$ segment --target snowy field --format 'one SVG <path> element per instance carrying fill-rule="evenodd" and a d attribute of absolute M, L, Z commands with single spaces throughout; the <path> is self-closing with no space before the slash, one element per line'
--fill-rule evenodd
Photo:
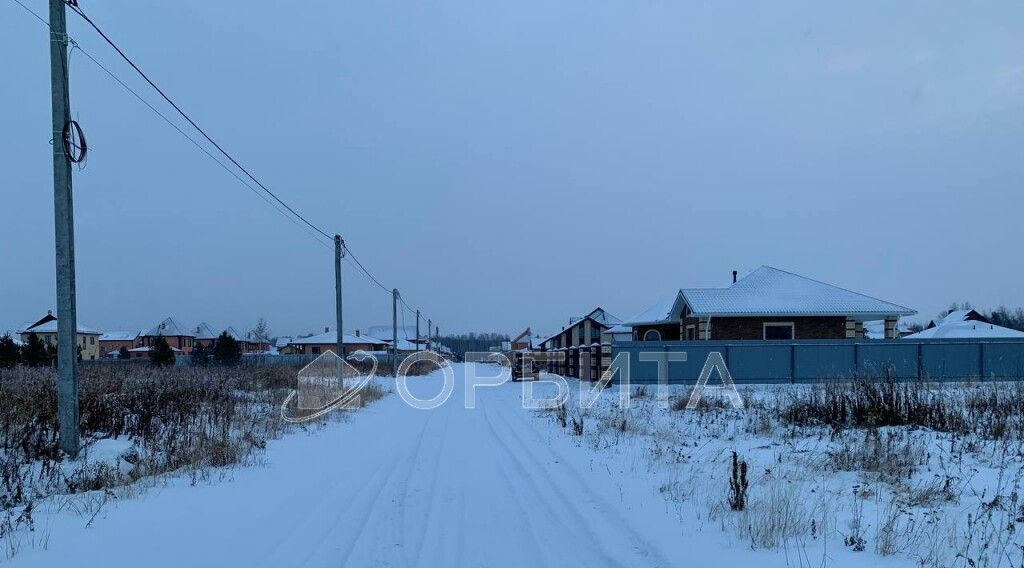
<path fill-rule="evenodd" d="M 456 389 L 445 404 L 432 410 L 415 410 L 394 393 L 358 411 L 340 412 L 327 422 L 303 427 L 269 443 L 258 465 L 217 470 L 209 476 L 173 475 L 134 489 L 50 498 L 36 504 L 33 531 L 17 531 L 21 551 L 6 562 L 12 566 L 54 566 L 75 557 L 74 565 L 113 568 L 124 566 L 446 566 L 765 566 L 1022 566 L 1021 441 L 986 441 L 976 436 L 902 427 L 863 430 L 791 425 L 779 419 L 775 405 L 785 403 L 788 387 L 741 389 L 749 408 L 739 411 L 714 406 L 690 412 L 671 408 L 682 392 L 673 392 L 667 409 L 660 406 L 652 388 L 633 390 L 631 408 L 621 411 L 614 388 L 604 392 L 589 409 L 579 409 L 579 384 L 572 381 L 566 411 L 522 409 L 523 386 L 517 382 L 476 389 L 475 408 L 465 408 L 465 365 L 453 365 Z M 746 504 L 741 512 L 729 506 L 733 451 L 747 466 Z M 426 400 L 442 390 L 440 372 L 410 379 L 411 391 Z M 98 453 L 115 460 L 123 442 L 109 441 Z M 551 383 L 536 383 L 535 395 L 554 392 Z M 497 367 L 480 365 L 480 375 L 498 373 Z"/>

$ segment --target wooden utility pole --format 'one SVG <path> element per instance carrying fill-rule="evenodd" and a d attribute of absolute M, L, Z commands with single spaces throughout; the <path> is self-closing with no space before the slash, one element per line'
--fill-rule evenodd
<path fill-rule="evenodd" d="M 393 291 L 393 351 L 391 363 L 392 376 L 397 376 L 398 339 L 397 324 L 398 319 L 397 315 L 399 296 L 399 292 L 396 287 Z"/>
<path fill-rule="evenodd" d="M 427 327 L 427 348 L 428 350 L 432 349 L 431 332 L 431 326 L 432 324 L 431 319 L 428 318 Z"/>
<path fill-rule="evenodd" d="M 420 311 L 416 309 L 416 351 L 419 351 L 420 335 Z"/>
<path fill-rule="evenodd" d="M 79 415 L 76 332 L 77 327 L 76 306 L 72 186 L 72 163 L 65 150 L 64 133 L 71 120 L 68 88 L 66 15 L 64 0 L 49 0 L 53 166 L 56 269 L 58 374 L 57 388 L 60 449 L 75 458 L 79 450 Z"/>
<path fill-rule="evenodd" d="M 344 242 L 340 235 L 334 235 L 335 255 L 336 304 L 336 353 L 343 361 L 346 356 L 343 341 L 342 271 L 342 259 L 344 255 Z M 342 365 L 338 365 L 339 381 L 344 377 L 340 376 Z"/>

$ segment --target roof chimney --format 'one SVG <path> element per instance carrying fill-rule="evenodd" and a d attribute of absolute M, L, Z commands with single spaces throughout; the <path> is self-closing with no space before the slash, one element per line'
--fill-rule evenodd
<path fill-rule="evenodd" d="M 733 270 L 732 273 L 732 282 L 735 283 L 737 282 L 737 278 L 738 272 L 737 270 Z"/>
<path fill-rule="evenodd" d="M 359 331 L 361 330 L 357 329 L 355 331 L 355 335 L 356 337 L 360 337 L 361 332 Z"/>
<path fill-rule="evenodd" d="M 325 328 L 325 333 L 329 333 L 330 329 L 329 327 L 325 327 L 324 330 Z"/>

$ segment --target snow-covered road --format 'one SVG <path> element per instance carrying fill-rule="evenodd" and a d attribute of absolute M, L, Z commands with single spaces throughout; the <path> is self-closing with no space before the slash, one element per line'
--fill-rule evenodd
<path fill-rule="evenodd" d="M 71 514 L 49 515 L 37 530 L 50 532 L 48 550 L 24 550 L 10 562 L 12 566 L 56 566 L 58 559 L 75 558 L 74 565 L 113 568 L 130 565 L 243 567 L 340 566 L 682 566 L 693 560 L 694 536 L 682 536 L 683 526 L 649 485 L 632 487 L 629 480 L 594 467 L 593 455 L 533 411 L 521 409 L 519 383 L 479 389 L 475 410 L 463 405 L 464 365 L 454 365 L 457 387 L 447 403 L 433 410 L 416 410 L 394 395 L 350 415 L 351 420 L 292 434 L 269 445 L 266 465 L 236 470 L 229 481 L 190 485 L 183 479 L 107 506 L 88 529 L 84 518 Z M 427 399 L 441 390 L 440 373 L 412 380 L 413 390 Z"/>

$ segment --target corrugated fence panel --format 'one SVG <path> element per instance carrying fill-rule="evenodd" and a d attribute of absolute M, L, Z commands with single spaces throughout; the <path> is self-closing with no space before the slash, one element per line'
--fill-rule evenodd
<path fill-rule="evenodd" d="M 797 382 L 819 380 L 823 378 L 839 378 L 851 376 L 856 366 L 857 348 L 853 345 L 794 345 L 795 355 L 795 363 L 794 376 Z"/>
<path fill-rule="evenodd" d="M 941 340 L 840 340 L 619 342 L 612 345 L 613 358 L 625 353 L 628 357 L 631 371 L 630 381 L 636 383 L 656 383 L 658 375 L 658 362 L 666 362 L 668 353 L 686 353 L 686 362 L 667 362 L 667 379 L 671 383 L 694 383 L 711 352 L 720 352 L 735 382 L 775 383 L 780 382 L 801 382 L 848 378 L 856 376 L 886 377 L 890 375 L 903 380 L 921 378 L 927 380 L 986 379 L 1024 379 L 1024 340 L 1013 339 Z"/>
<path fill-rule="evenodd" d="M 732 345 L 728 346 L 728 358 L 725 363 L 735 382 L 791 382 L 793 364 L 792 359 L 793 352 L 791 343 L 777 344 L 773 342 L 763 342 L 763 344 L 754 344 Z M 698 374 L 692 377 L 697 378 L 707 356 L 694 361 Z M 717 351 L 722 352 L 724 358 L 725 352 L 720 347 Z"/>
<path fill-rule="evenodd" d="M 856 372 L 861 375 L 868 376 L 891 376 L 901 379 L 918 378 L 918 358 L 919 348 L 917 344 L 895 342 L 866 343 L 858 343 Z"/>

